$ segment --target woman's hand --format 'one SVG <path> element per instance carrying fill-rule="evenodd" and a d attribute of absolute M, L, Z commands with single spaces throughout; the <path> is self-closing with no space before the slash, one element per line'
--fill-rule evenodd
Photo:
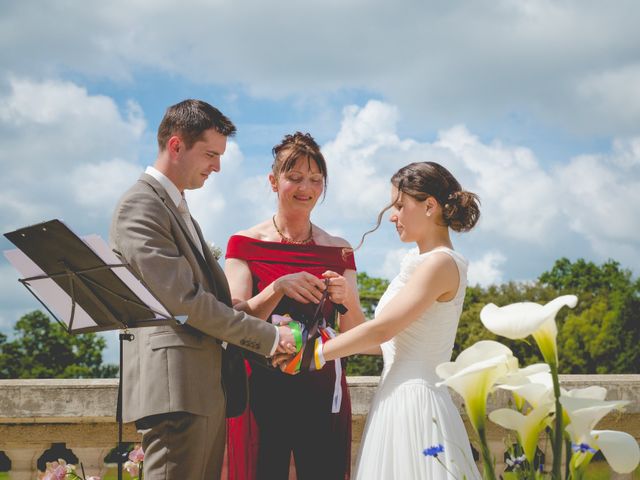
<path fill-rule="evenodd" d="M 325 279 L 329 295 L 329 299 L 336 304 L 345 304 L 350 294 L 350 288 L 346 278 L 333 271 L 328 270 L 321 275 Z"/>
<path fill-rule="evenodd" d="M 274 283 L 274 290 L 300 303 L 318 303 L 322 296 L 322 292 L 326 289 L 324 281 L 309 273 L 304 271 L 287 275 L 278 278 Z"/>

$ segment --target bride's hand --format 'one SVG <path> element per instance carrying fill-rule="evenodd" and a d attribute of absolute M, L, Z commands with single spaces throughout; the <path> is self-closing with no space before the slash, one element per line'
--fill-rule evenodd
<path fill-rule="evenodd" d="M 300 303 L 318 303 L 322 296 L 325 286 L 324 281 L 309 273 L 304 271 L 282 276 L 275 281 L 273 286 L 275 291 L 283 294 Z"/>
<path fill-rule="evenodd" d="M 349 286 L 346 278 L 333 271 L 328 270 L 321 275 L 327 283 L 327 287 L 329 292 L 329 299 L 336 304 L 344 304 L 348 298 L 349 292 Z"/>

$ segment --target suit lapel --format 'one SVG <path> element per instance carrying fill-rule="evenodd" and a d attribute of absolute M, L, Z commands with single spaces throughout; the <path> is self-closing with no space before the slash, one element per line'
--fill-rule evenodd
<path fill-rule="evenodd" d="M 230 295 L 226 278 L 220 267 L 211 254 L 205 243 L 199 226 L 196 221 L 192 218 L 195 227 L 203 247 L 205 258 L 195 244 L 190 232 L 182 216 L 174 203 L 162 185 L 153 177 L 145 173 L 139 179 L 148 184 L 155 192 L 175 218 L 203 270 L 208 276 L 214 289 L 217 298 L 221 290 L 228 300 L 224 302 L 230 305 Z M 218 298 L 222 301 L 224 299 Z M 222 279 L 220 277 L 221 273 Z"/>
<path fill-rule="evenodd" d="M 213 255 L 204 238 L 200 227 L 197 221 L 193 220 L 198 236 L 203 246 L 203 251 L 205 259 L 209 267 L 209 270 L 214 278 L 218 290 L 217 299 L 231 307 L 231 297 L 227 279 L 219 263 Z"/>
<path fill-rule="evenodd" d="M 174 203 L 162 185 L 153 177 L 145 173 L 143 173 L 140 179 L 150 185 L 162 201 L 167 208 L 173 215 L 180 227 L 195 253 L 200 254 L 192 238 L 189 230 L 182 216 Z"/>

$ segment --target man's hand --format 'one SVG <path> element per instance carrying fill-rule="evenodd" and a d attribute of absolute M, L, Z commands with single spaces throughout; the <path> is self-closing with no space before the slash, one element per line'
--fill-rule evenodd
<path fill-rule="evenodd" d="M 329 340 L 329 335 L 325 329 L 319 336 L 304 344 L 301 350 L 296 355 L 288 354 L 276 354 L 272 359 L 272 366 L 280 368 L 283 372 L 294 375 L 300 372 L 302 368 L 306 371 L 316 371 L 322 369 L 326 362 L 324 358 L 323 351 L 324 343 Z M 304 369 L 301 365 L 307 349 L 312 349 L 311 360 L 309 364 L 305 364 Z"/>

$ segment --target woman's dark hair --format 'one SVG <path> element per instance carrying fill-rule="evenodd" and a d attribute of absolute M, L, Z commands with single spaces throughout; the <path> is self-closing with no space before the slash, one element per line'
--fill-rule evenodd
<path fill-rule="evenodd" d="M 272 171 L 276 179 L 281 173 L 291 171 L 299 158 L 306 158 L 309 162 L 314 161 L 322 174 L 324 182 L 323 197 L 326 193 L 327 179 L 327 169 L 326 162 L 318 144 L 309 133 L 294 132 L 296 133 L 285 135 L 283 139 L 280 143 L 273 147 L 272 152 L 274 159 L 272 166 Z"/>
<path fill-rule="evenodd" d="M 474 193 L 463 190 L 460 184 L 446 168 L 436 162 L 414 162 L 400 169 L 391 177 L 391 183 L 398 189 L 398 198 L 401 192 L 419 201 L 423 201 L 432 196 L 441 205 L 444 225 L 457 232 L 463 232 L 471 230 L 476 224 L 480 216 L 480 201 L 478 196 Z M 375 231 L 380 225 L 384 213 L 392 207 L 398 199 L 397 198 L 379 213 L 375 227 L 364 234 L 358 247 L 362 244 L 366 235 Z"/>

